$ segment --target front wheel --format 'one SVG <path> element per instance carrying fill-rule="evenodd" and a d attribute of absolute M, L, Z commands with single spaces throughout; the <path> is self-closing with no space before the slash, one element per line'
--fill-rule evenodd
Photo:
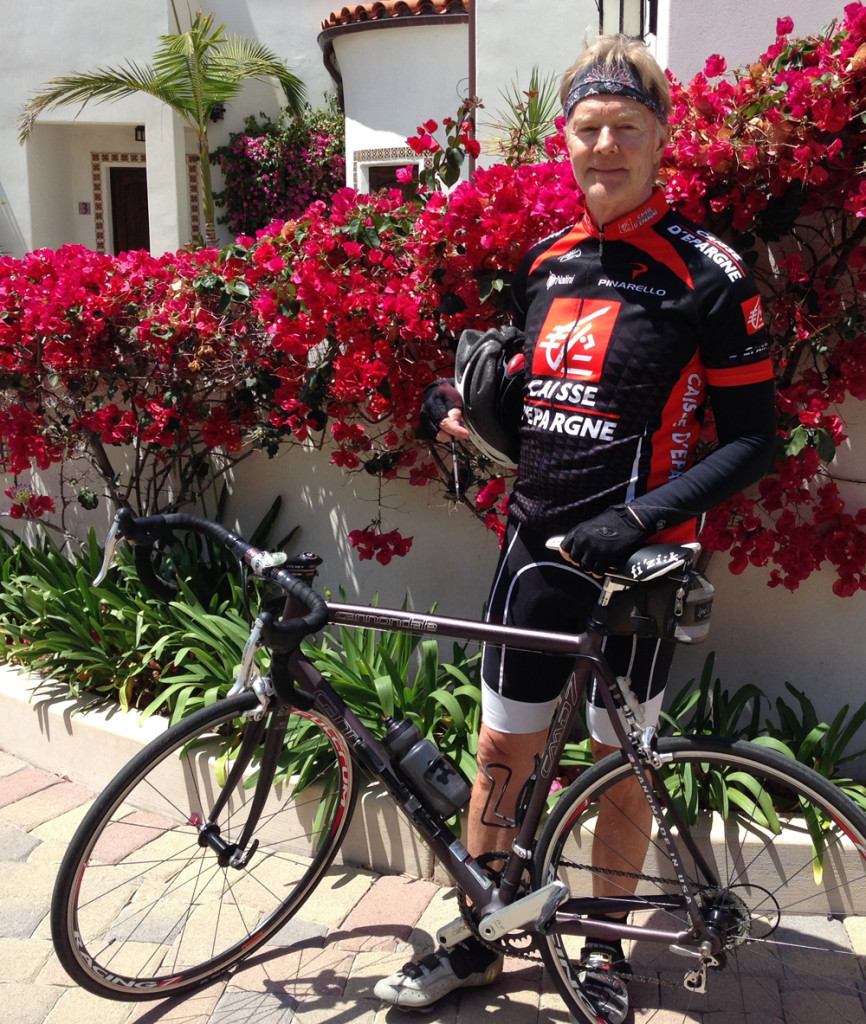
<path fill-rule="evenodd" d="M 277 706 L 259 723 L 245 715 L 259 705 L 252 692 L 207 707 L 174 726 L 143 749 L 104 790 L 81 823 L 62 861 L 51 904 L 52 937 L 60 962 L 78 984 L 103 997 L 127 1000 L 162 998 L 194 988 L 214 978 L 271 938 L 301 906 L 333 859 L 346 832 L 356 796 L 357 776 L 346 744 L 331 723 L 317 712 Z M 259 768 L 256 755 L 211 830 L 229 852 L 221 854 L 202 834 L 224 785 L 245 730 L 281 727 L 287 722 L 282 758 L 247 850 L 253 853 L 245 863 L 232 866 L 230 852 L 246 825 Z"/>
<path fill-rule="evenodd" d="M 623 945 L 634 975 L 629 984 L 630 1001 L 641 1022 L 784 1021 L 788 1024 L 862 1024 L 866 1019 L 861 995 L 866 989 L 862 932 L 854 918 L 866 912 L 866 815 L 837 787 L 799 763 L 758 745 L 708 737 L 661 739 L 658 744 L 665 784 L 716 878 L 707 880 L 675 831 L 676 853 L 694 887 L 704 921 L 711 921 L 722 938 L 722 949 L 712 965 L 670 944 L 641 939 Z M 572 898 L 593 895 L 594 864 L 606 839 L 594 835 L 601 800 L 617 801 L 616 785 L 631 776 L 631 769 L 620 751 L 591 768 L 565 792 L 541 833 L 534 863 L 534 887 L 558 877 L 568 884 Z M 629 923 L 663 931 L 681 932 L 690 928 L 670 855 L 655 826 L 643 837 L 649 848 L 645 860 L 605 877 L 624 896 L 634 893 L 638 900 Z M 577 965 L 584 939 L 569 928 L 566 901 L 551 932 L 542 939 L 542 955 L 562 997 L 577 1019 L 596 1022 L 600 1018 L 583 990 Z"/>

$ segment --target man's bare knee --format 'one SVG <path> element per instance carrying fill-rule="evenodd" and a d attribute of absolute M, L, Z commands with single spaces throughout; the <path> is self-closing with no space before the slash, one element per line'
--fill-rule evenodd
<path fill-rule="evenodd" d="M 531 762 L 543 747 L 546 737 L 546 731 L 531 733 L 503 733 L 483 725 L 479 734 L 477 761 L 480 767 L 493 763 L 501 763 L 510 766 Z"/>

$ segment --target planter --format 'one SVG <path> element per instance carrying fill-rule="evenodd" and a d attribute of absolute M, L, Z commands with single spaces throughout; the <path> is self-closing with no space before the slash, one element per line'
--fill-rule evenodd
<path fill-rule="evenodd" d="M 153 716 L 144 720 L 135 712 L 124 713 L 117 707 L 82 710 L 82 700 L 33 697 L 34 679 L 22 670 L 0 663 L 0 748 L 37 767 L 67 777 L 93 790 L 100 790 L 135 753 L 167 727 L 166 720 Z M 381 786 L 374 783 L 363 787 L 349 831 L 337 859 L 341 863 L 369 868 L 381 874 L 402 874 L 448 884 L 448 877 L 436 863 L 423 841 L 414 833 Z M 696 836 L 706 855 L 726 847 L 728 859 L 739 859 L 743 865 L 761 864 L 773 877 L 758 876 L 746 870 L 750 882 L 773 892 L 781 876 L 794 876 L 804 901 L 814 909 L 816 893 L 811 871 L 799 871 L 808 860 L 811 842 L 806 830 L 786 830 L 786 844 L 773 844 L 780 860 L 770 865 L 768 857 L 755 857 L 762 839 L 710 814 Z M 824 866 L 825 914 L 866 914 L 866 893 L 861 885 L 847 881 L 862 878 L 862 859 L 851 843 L 827 858 Z M 659 860 L 652 846 L 644 871 L 651 876 L 668 874 L 670 866 Z M 572 852 L 575 860 L 585 860 L 590 856 L 588 846 Z M 712 829 L 712 847 L 707 841 Z"/>
<path fill-rule="evenodd" d="M 37 683 L 31 675 L 15 667 L 0 662 L 0 748 L 43 770 L 67 777 L 81 785 L 99 792 L 141 748 L 167 728 L 167 720 L 154 716 L 144 719 L 136 712 L 124 712 L 117 706 L 82 710 L 86 703 L 81 700 L 33 695 Z M 448 884 L 447 876 L 437 867 L 426 845 L 407 824 L 389 796 L 377 783 L 363 787 L 348 834 L 341 848 L 337 861 L 348 865 L 366 867 L 382 874 L 404 874 Z"/>

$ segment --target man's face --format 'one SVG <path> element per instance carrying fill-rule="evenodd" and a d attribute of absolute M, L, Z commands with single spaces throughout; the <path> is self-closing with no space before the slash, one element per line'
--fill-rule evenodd
<path fill-rule="evenodd" d="M 566 140 L 577 183 L 585 194 L 589 212 L 600 227 L 622 217 L 649 201 L 654 189 L 659 167 L 668 138 L 667 130 L 647 107 L 634 99 L 609 95 L 587 97 L 577 104 L 571 113 L 566 128 Z"/>

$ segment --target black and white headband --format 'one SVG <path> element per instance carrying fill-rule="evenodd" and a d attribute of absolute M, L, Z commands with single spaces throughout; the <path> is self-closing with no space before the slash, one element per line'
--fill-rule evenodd
<path fill-rule="evenodd" d="M 607 67 L 604 63 L 596 63 L 587 66 L 576 76 L 563 106 L 563 112 L 567 121 L 576 104 L 588 97 L 600 95 L 609 95 L 624 96 L 638 101 L 652 111 L 661 122 L 667 123 L 667 116 L 662 102 L 652 93 L 645 89 L 639 75 L 631 63 L 617 63 Z"/>

